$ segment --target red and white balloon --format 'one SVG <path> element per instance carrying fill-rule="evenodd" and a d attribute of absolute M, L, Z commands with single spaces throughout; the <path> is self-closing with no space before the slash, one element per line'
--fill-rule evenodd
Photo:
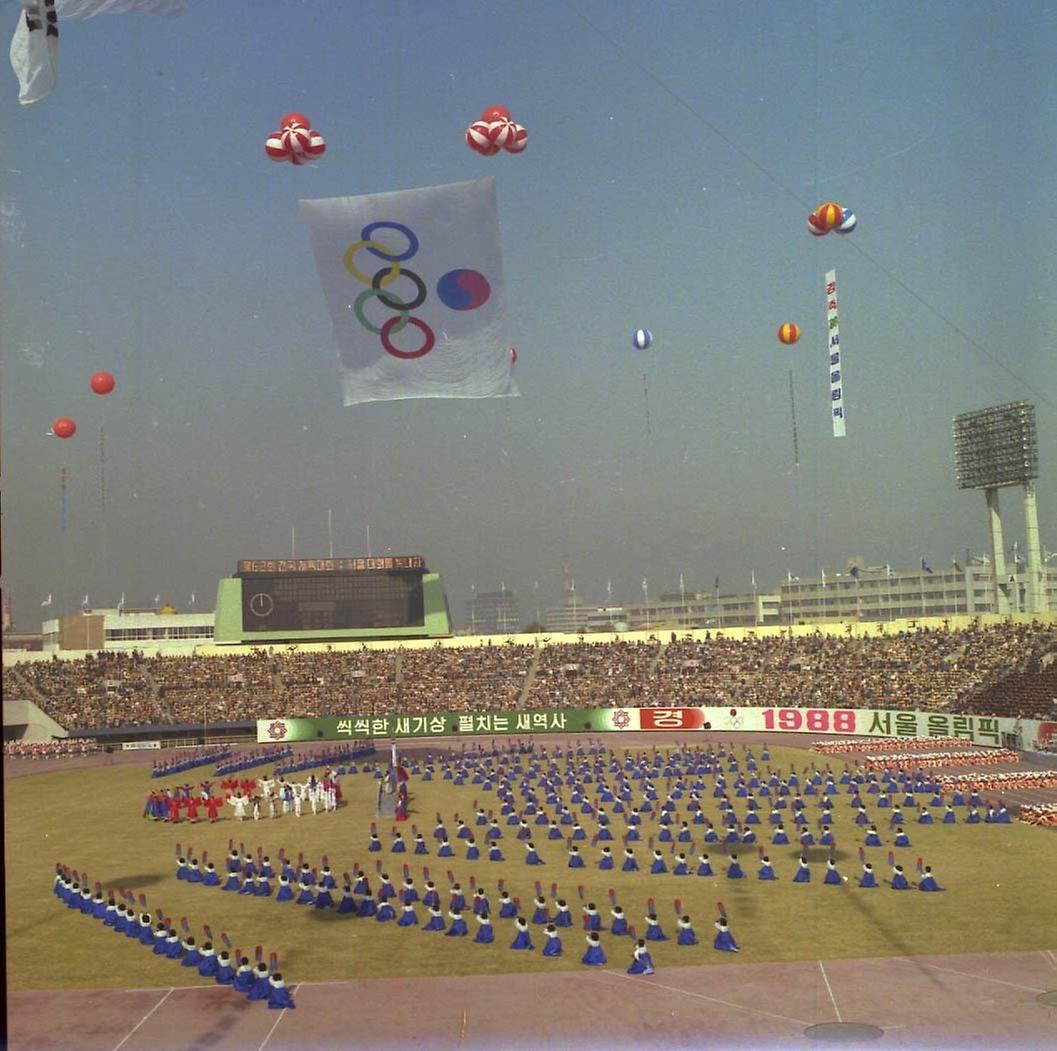
<path fill-rule="evenodd" d="M 302 113 L 290 112 L 282 118 L 280 130 L 267 138 L 265 145 L 266 155 L 275 162 L 288 161 L 295 165 L 301 165 L 320 158 L 325 151 L 325 141 L 319 132 L 311 128 L 309 118 Z"/>
<path fill-rule="evenodd" d="M 480 119 L 471 123 L 466 132 L 466 141 L 470 148 L 484 156 L 493 156 L 502 150 L 512 153 L 523 152 L 527 143 L 527 133 L 525 129 L 511 120 L 509 110 L 502 106 L 490 106 L 483 111 Z"/>

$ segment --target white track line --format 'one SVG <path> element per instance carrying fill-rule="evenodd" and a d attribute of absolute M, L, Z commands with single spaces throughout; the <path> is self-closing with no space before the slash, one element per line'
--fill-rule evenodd
<path fill-rule="evenodd" d="M 1053 950 L 1041 950 L 1042 954 L 1055 969 L 1057 969 L 1057 954 L 1055 954 Z"/>
<path fill-rule="evenodd" d="M 985 981 L 1008 986 L 1037 993 L 1045 992 L 1046 990 L 976 974 L 940 967 L 936 965 L 925 963 L 920 960 L 902 957 L 894 957 L 895 962 L 911 963 L 917 966 L 927 967 L 945 973 L 957 975 L 979 981 Z"/>
<path fill-rule="evenodd" d="M 147 1012 L 125 1037 L 115 1046 L 114 1051 L 118 1051 L 134 1034 L 158 1009 L 175 990 L 172 986 L 151 1010 Z"/>
<path fill-rule="evenodd" d="M 824 968 L 823 962 L 819 959 L 818 963 L 824 981 L 838 1022 L 843 1023 L 842 1017 L 838 1007 L 829 981 Z"/>
<path fill-rule="evenodd" d="M 263 1051 L 263 1049 L 268 1042 L 280 1022 L 288 1011 L 288 1008 L 283 1008 L 279 1013 L 270 1029 L 262 1042 L 256 1051 Z M 296 993 L 300 990 L 301 986 L 300 984 L 294 988 L 293 992 Z"/>
<path fill-rule="evenodd" d="M 792 1023 L 805 1028 L 814 1023 L 750 1007 L 698 993 L 670 986 L 652 980 L 648 982 L 641 982 L 636 984 L 659 988 L 751 1013 L 769 1017 Z M 630 981 L 635 981 L 635 979 L 621 972 L 605 970 L 602 973 Z"/>

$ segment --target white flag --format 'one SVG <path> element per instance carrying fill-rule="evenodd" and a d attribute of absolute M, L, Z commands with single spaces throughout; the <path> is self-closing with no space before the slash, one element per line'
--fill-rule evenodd
<path fill-rule="evenodd" d="M 196 592 L 192 592 L 190 598 L 190 605 L 194 605 L 196 600 L 195 593 Z"/>
<path fill-rule="evenodd" d="M 86 593 L 82 601 L 82 608 L 88 609 L 90 604 L 89 601 L 89 597 Z"/>
<path fill-rule="evenodd" d="M 518 395 L 512 376 L 513 357 L 503 335 L 505 301 L 494 178 L 468 182 L 353 197 L 301 200 L 300 206 L 307 225 L 337 345 L 345 406 L 371 401 L 416 398 L 480 398 Z"/>
<path fill-rule="evenodd" d="M 185 0 L 19 0 L 22 6 L 10 48 L 10 62 L 19 83 L 19 101 L 24 105 L 30 105 L 47 97 L 55 88 L 60 24 L 72 19 L 87 19 L 99 14 L 137 11 L 168 15 L 185 13 Z"/>
<path fill-rule="evenodd" d="M 51 606 L 53 601 L 52 595 L 50 592 L 47 597 L 41 604 L 42 607 L 46 607 Z"/>
<path fill-rule="evenodd" d="M 123 610 L 125 602 L 125 593 L 123 592 L 118 603 L 117 607 L 118 611 Z"/>
<path fill-rule="evenodd" d="M 160 594 L 156 594 L 154 598 L 154 602 L 156 606 L 157 605 L 160 604 L 161 600 L 161 596 Z"/>

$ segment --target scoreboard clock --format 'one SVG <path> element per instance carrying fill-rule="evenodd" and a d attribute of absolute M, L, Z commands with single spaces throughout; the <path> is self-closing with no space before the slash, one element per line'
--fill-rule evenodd
<path fill-rule="evenodd" d="M 240 561 L 237 577 L 241 579 L 243 632 L 276 632 L 424 626 L 425 620 L 422 577 L 427 570 L 420 556 L 389 556 L 382 558 L 259 560 Z"/>

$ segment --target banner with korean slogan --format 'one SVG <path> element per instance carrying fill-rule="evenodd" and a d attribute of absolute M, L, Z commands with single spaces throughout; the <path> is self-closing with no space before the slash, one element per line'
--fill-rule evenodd
<path fill-rule="evenodd" d="M 351 197 L 302 200 L 299 204 L 308 229 L 337 346 L 345 406 L 372 401 L 418 398 L 481 398 L 518 396 L 513 377 L 514 357 L 504 337 L 505 301 L 494 178 L 468 182 Z"/>
<path fill-rule="evenodd" d="M 1010 738 L 1029 744 L 1046 736 L 1042 728 L 1057 725 L 993 716 L 864 709 L 733 707 L 692 707 L 606 708 L 429 713 L 311 718 L 267 719 L 257 720 L 258 742 L 292 742 L 325 740 L 550 733 L 667 732 L 697 731 L 827 735 L 918 739 L 960 737 L 978 745 L 1000 747 Z"/>

